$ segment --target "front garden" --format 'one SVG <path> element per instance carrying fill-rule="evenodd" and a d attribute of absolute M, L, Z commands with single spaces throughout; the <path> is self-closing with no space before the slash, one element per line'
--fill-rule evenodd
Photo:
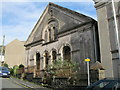
<path fill-rule="evenodd" d="M 33 72 L 34 67 L 29 67 L 25 68 L 22 64 L 18 66 L 14 66 L 13 68 L 10 68 L 10 71 L 12 76 L 23 80 L 28 80 L 26 81 L 32 82 L 39 85 L 43 85 L 42 86 L 54 89 L 63 89 L 64 87 L 64 90 L 69 89 L 71 88 L 76 89 L 84 88 L 85 86 L 85 85 L 80 83 L 82 83 L 81 81 L 82 81 L 80 78 L 79 80 L 79 74 L 80 66 L 77 62 L 73 61 L 63 60 L 61 58 L 57 60 L 55 61 L 57 62 L 53 62 L 53 64 L 48 66 L 46 69 L 42 70 L 43 74 L 44 74 L 43 77 L 32 77 L 34 76 Z M 85 79 L 83 79 L 83 82 L 84 83 L 86 83 L 87 80 Z"/>

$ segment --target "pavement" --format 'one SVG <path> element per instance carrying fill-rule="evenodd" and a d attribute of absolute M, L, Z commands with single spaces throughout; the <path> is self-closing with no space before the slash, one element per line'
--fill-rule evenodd
<path fill-rule="evenodd" d="M 17 78 L 11 77 L 10 79 L 15 83 L 21 86 L 23 86 L 30 89 L 35 90 L 52 90 L 50 89 L 49 89 L 45 87 L 39 86 L 41 85 L 34 84 L 34 83 L 23 80 L 21 80 Z"/>

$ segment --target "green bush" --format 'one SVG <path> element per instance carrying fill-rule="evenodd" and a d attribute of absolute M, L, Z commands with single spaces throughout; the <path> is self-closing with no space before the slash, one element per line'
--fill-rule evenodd
<path fill-rule="evenodd" d="M 8 65 L 9 64 L 5 63 L 4 62 L 3 67 L 7 67 L 8 69 Z"/>
<path fill-rule="evenodd" d="M 72 60 L 68 61 L 69 60 L 63 60 L 62 58 L 58 58 L 60 59 L 56 60 L 56 62 L 54 62 L 51 66 L 50 64 L 48 70 L 51 75 L 61 77 L 74 77 L 74 75 L 75 75 L 77 71 L 80 67 L 79 63 L 76 62 Z"/>
<path fill-rule="evenodd" d="M 14 71 L 13 68 L 9 68 L 10 72 L 10 73 L 12 76 L 14 72 L 12 71 Z"/>
<path fill-rule="evenodd" d="M 19 66 L 15 65 L 13 68 L 13 75 L 16 76 L 17 75 L 17 71 L 19 68 Z"/>
<path fill-rule="evenodd" d="M 24 68 L 24 66 L 25 65 L 21 64 L 19 65 L 19 69 L 22 68 Z"/>

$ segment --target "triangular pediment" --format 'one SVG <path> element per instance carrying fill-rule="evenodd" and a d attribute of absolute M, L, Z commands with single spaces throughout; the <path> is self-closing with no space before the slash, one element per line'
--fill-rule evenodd
<path fill-rule="evenodd" d="M 92 21 L 93 19 L 82 14 L 80 14 L 74 11 L 70 10 L 66 8 L 64 8 L 55 4 L 51 3 L 49 3 L 49 4 L 46 8 L 38 21 L 30 35 L 27 40 L 25 45 L 26 45 L 42 40 L 42 32 L 46 26 L 49 22 L 50 20 L 54 20 L 55 19 L 57 21 L 58 25 L 58 33 L 60 33 L 68 31 L 73 29 L 74 28 L 79 26 L 84 23 Z"/>

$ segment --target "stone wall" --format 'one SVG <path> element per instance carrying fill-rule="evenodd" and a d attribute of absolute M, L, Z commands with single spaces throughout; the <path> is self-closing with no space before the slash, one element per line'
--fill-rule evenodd
<path fill-rule="evenodd" d="M 79 63 L 80 63 L 79 73 L 79 77 L 81 80 L 81 82 L 86 82 L 87 74 L 86 66 L 86 62 L 83 60 L 88 57 L 91 59 L 90 65 L 91 64 L 98 60 L 100 61 L 99 45 L 98 32 L 97 26 L 97 22 L 91 18 L 73 11 L 66 8 L 61 7 L 57 5 L 53 4 L 50 3 L 47 7 L 43 13 L 41 17 L 38 21 L 36 25 L 25 44 L 26 48 L 26 65 L 29 66 L 37 66 L 36 63 L 38 59 L 37 55 L 40 56 L 40 64 L 39 69 L 40 67 L 40 72 L 45 72 L 47 63 L 50 65 L 53 61 L 52 51 L 56 51 L 57 55 L 57 59 L 59 58 L 63 58 L 64 60 L 64 47 L 69 47 L 70 51 L 70 56 L 71 60 L 75 61 Z M 52 35 L 56 35 L 58 36 L 52 40 L 51 40 Z M 57 34 L 54 32 L 49 32 L 52 30 L 56 30 L 57 32 Z M 34 72 L 35 75 L 36 71 L 36 69 Z M 47 61 L 48 59 L 48 62 L 45 61 Z"/>
<path fill-rule="evenodd" d="M 117 42 L 118 42 L 116 38 L 115 22 L 114 21 L 113 12 L 112 3 L 108 1 L 104 2 L 103 2 L 99 0 L 94 0 L 95 2 L 95 6 L 97 11 L 98 25 L 99 37 L 100 43 L 100 47 L 101 61 L 103 65 L 105 68 L 105 76 L 107 77 L 111 77 L 118 78 L 119 72 L 117 71 L 120 71 L 118 67 L 119 67 L 119 62 L 120 64 L 118 53 L 118 47 Z M 117 22 L 118 26 L 118 33 L 120 33 L 120 28 L 119 29 L 120 25 L 119 23 L 120 21 L 120 2 L 119 0 L 116 2 L 114 2 L 115 6 L 116 15 L 118 23 Z M 120 34 L 119 35 L 119 41 L 120 39 Z"/>

